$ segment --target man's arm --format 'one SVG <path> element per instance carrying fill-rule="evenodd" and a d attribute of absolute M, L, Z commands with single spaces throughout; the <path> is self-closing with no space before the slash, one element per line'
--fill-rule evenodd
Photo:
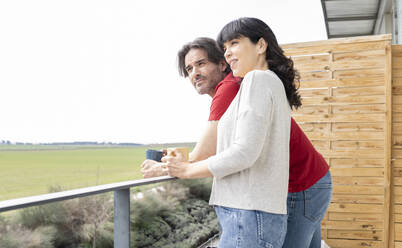
<path fill-rule="evenodd" d="M 189 161 L 194 162 L 206 159 L 216 154 L 217 125 L 219 121 L 209 121 L 206 129 L 201 137 L 200 141 L 196 145 L 192 152 L 190 153 L 189 157 Z M 145 160 L 140 167 L 142 167 L 141 172 L 144 178 L 148 178 L 152 177 L 163 176 L 168 174 L 167 170 L 164 170 L 165 163 L 161 163 L 151 160 Z"/>
<path fill-rule="evenodd" d="M 216 154 L 216 149 L 217 129 L 218 121 L 209 121 L 206 129 L 201 137 L 200 141 L 196 145 L 192 152 L 190 153 L 189 157 L 189 161 L 194 162 L 204 160 Z M 144 178 L 147 178 L 167 175 L 168 174 L 167 170 L 164 170 L 165 163 L 161 163 L 151 160 L 145 160 L 140 167 L 142 167 L 141 172 Z"/>
<path fill-rule="evenodd" d="M 220 83 L 219 83 L 215 90 L 216 91 L 211 103 L 209 120 L 207 128 L 202 135 L 200 141 L 196 145 L 193 151 L 190 156 L 189 162 L 195 162 L 199 161 L 204 160 L 216 154 L 217 134 L 217 128 L 219 120 L 226 111 L 229 106 L 236 95 L 240 87 L 240 78 L 234 78 L 231 73 Z"/>
<path fill-rule="evenodd" d="M 208 124 L 206 129 L 201 137 L 201 138 L 189 156 L 189 160 L 190 162 L 194 162 L 206 159 L 216 154 L 217 134 L 217 126 L 219 121 L 208 121 Z"/>

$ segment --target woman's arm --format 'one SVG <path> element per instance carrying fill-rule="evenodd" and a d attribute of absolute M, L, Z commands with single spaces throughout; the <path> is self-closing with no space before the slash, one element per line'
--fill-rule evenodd
<path fill-rule="evenodd" d="M 180 162 L 176 163 L 171 160 L 167 159 L 166 161 L 172 161 L 167 163 L 167 167 L 168 173 L 171 176 L 185 179 L 196 178 L 200 178 L 213 177 L 213 175 L 209 169 L 206 160 L 201 161 L 193 163 L 185 162 Z"/>
<path fill-rule="evenodd" d="M 236 122 L 236 128 L 230 146 L 220 153 L 207 159 L 209 169 L 215 177 L 220 178 L 244 170 L 253 166 L 259 157 L 267 139 L 269 139 L 270 132 L 275 105 L 271 87 L 276 87 L 273 85 L 279 85 L 275 76 L 263 71 L 253 71 L 245 75 L 240 92 L 237 115 L 230 118 Z"/>
<path fill-rule="evenodd" d="M 182 178 L 193 178 L 214 176 L 220 178 L 251 167 L 259 157 L 266 139 L 268 139 L 267 134 L 271 124 L 273 104 L 272 92 L 267 86 L 272 79 L 269 75 L 259 72 L 254 72 L 246 75 L 241 92 L 239 110 L 238 116 L 232 117 L 237 126 L 234 141 L 227 149 L 220 153 L 205 160 L 194 163 L 176 163 L 172 159 L 168 165 L 170 175 Z"/>

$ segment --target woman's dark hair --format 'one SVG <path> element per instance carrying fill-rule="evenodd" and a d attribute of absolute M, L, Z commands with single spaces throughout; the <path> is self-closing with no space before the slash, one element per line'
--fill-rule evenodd
<path fill-rule="evenodd" d="M 298 72 L 294 69 L 294 65 L 292 60 L 284 55 L 283 51 L 279 45 L 274 34 L 267 24 L 256 18 L 245 17 L 233 21 L 224 26 L 220 32 L 217 39 L 219 45 L 223 50 L 223 44 L 228 41 L 242 37 L 248 37 L 255 45 L 262 37 L 267 43 L 266 59 L 269 69 L 274 72 L 281 80 L 284 86 L 290 107 L 296 109 L 302 105 L 300 96 L 295 85 L 295 81 L 299 82 L 300 77 Z"/>
<path fill-rule="evenodd" d="M 226 62 L 223 51 L 216 41 L 210 38 L 204 37 L 200 37 L 191 42 L 186 44 L 179 50 L 178 55 L 178 64 L 179 74 L 187 78 L 188 74 L 185 68 L 186 67 L 185 62 L 185 57 L 191 49 L 203 49 L 207 53 L 208 61 L 209 61 L 215 64 L 219 64 L 222 61 Z M 231 72 L 230 66 L 227 64 L 225 72 L 227 74 Z"/>

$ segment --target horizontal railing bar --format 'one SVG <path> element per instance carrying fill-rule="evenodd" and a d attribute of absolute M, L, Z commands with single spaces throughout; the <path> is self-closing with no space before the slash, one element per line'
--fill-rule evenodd
<path fill-rule="evenodd" d="M 167 176 L 163 176 L 161 177 L 157 177 L 145 179 L 127 181 L 90 187 L 58 192 L 40 195 L 20 198 L 12 199 L 10 200 L 0 201 L 0 212 L 2 212 L 19 209 L 27 207 L 45 204 L 60 201 L 76 198 L 83 197 L 91 195 L 103 193 L 116 190 L 128 188 L 144 185 L 167 181 L 173 180 L 177 178 Z"/>

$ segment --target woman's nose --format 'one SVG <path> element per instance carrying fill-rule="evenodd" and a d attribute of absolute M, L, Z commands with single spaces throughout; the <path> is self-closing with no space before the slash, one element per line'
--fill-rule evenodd
<path fill-rule="evenodd" d="M 226 49 L 224 53 L 224 56 L 227 60 L 231 55 L 230 49 Z"/>

